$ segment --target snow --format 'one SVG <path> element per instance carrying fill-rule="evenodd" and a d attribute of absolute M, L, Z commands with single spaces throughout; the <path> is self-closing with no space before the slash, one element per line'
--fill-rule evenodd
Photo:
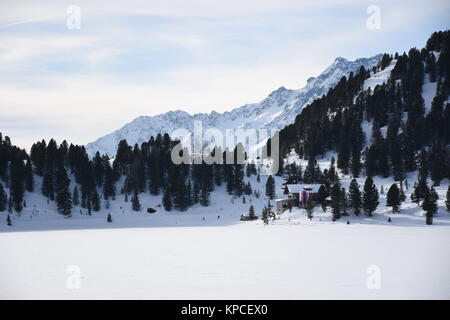
<path fill-rule="evenodd" d="M 154 116 L 141 116 L 121 128 L 86 145 L 89 156 L 93 157 L 96 151 L 111 156 L 115 155 L 118 143 L 125 138 L 130 145 L 141 144 L 149 140 L 151 136 L 155 136 L 159 133 L 172 133 L 175 129 L 182 128 L 193 131 L 194 121 L 202 121 L 203 129 L 216 128 L 224 134 L 226 129 L 263 129 L 280 130 L 293 122 L 302 109 L 316 99 L 327 93 L 330 88 L 334 87 L 343 76 L 347 76 L 352 72 L 357 72 L 361 66 L 371 68 L 380 62 L 381 55 L 377 55 L 370 58 L 364 58 L 351 61 L 339 57 L 325 70 L 317 77 L 310 78 L 304 88 L 296 90 L 288 89 L 281 87 L 270 94 L 263 100 L 257 103 L 248 104 L 223 113 L 211 112 L 210 114 L 200 113 L 191 115 L 185 111 L 177 110 Z"/>
<path fill-rule="evenodd" d="M 376 73 L 371 72 L 371 76 L 366 80 L 365 81 L 363 86 L 363 90 L 368 90 L 370 87 L 372 91 L 373 91 L 377 85 L 381 85 L 386 83 L 390 76 L 390 74 L 393 68 L 394 68 L 397 61 L 396 59 L 393 59 L 389 65 L 384 69 Z"/>
<path fill-rule="evenodd" d="M 290 193 L 299 193 L 305 190 L 309 190 L 314 193 L 317 193 L 321 185 L 319 184 L 287 184 L 287 187 Z"/>
<path fill-rule="evenodd" d="M 264 195 L 265 176 L 258 184 L 254 175 L 249 179 L 253 189 L 261 191 L 261 198 L 246 196 L 246 203 L 225 193 L 225 186 L 218 187 L 212 194 L 211 207 L 194 206 L 185 212 L 165 212 L 160 206 L 161 196 L 140 195 L 143 212 L 133 212 L 120 194 L 111 204 L 111 209 L 81 215 L 78 207 L 74 209 L 70 219 L 56 213 L 54 202 L 47 203 L 38 193 L 26 194 L 27 207 L 20 216 L 14 214 L 12 227 L 0 222 L 0 299 L 48 299 L 52 298 L 85 299 L 116 298 L 133 299 L 364 299 L 450 299 L 450 257 L 450 215 L 444 208 L 445 193 L 449 184 L 446 179 L 436 189 L 439 195 L 439 211 L 432 226 L 426 226 L 422 209 L 408 200 L 417 173 L 410 173 L 407 178 L 411 187 L 406 191 L 407 201 L 401 205 L 401 212 L 393 214 L 385 205 L 385 195 L 393 180 L 376 177 L 375 182 L 378 188 L 384 187 L 379 206 L 373 217 L 351 215 L 332 223 L 330 210 L 323 212 L 321 208 L 314 208 L 312 221 L 308 220 L 304 210 L 296 208 L 264 226 L 261 220 L 246 222 L 239 221 L 240 214 L 247 214 L 250 204 L 255 206 L 255 212 L 258 216 L 268 199 Z M 79 290 L 67 289 L 68 266 L 79 266 L 81 274 L 81 286 Z M 369 265 L 380 269 L 380 290 L 367 288 Z M 334 153 L 329 152 L 317 161 L 321 169 L 327 168 Z M 280 177 L 275 177 L 277 197 L 283 198 Z M 341 176 L 341 184 L 348 190 L 350 176 Z M 301 162 L 304 169 L 307 163 L 292 154 L 289 160 Z M 152 215 L 146 212 L 146 207 L 153 207 L 158 211 Z M 113 223 L 106 223 L 107 212 L 112 214 Z M 6 213 L 1 212 L 0 221 L 5 221 Z M 359 185 L 363 186 L 364 178 L 358 178 Z"/>
<path fill-rule="evenodd" d="M 428 73 L 425 76 L 424 83 L 422 89 L 422 96 L 424 101 L 425 115 L 429 113 L 431 110 L 432 101 L 436 95 L 437 89 L 437 82 L 430 82 Z"/>
<path fill-rule="evenodd" d="M 36 232 L 16 232 L 0 234 L 3 258 L 0 263 L 0 299 L 100 299 L 328 299 L 399 299 L 450 299 L 449 259 L 450 235 L 447 227 L 412 227 L 332 224 L 320 225 L 303 222 L 298 224 L 262 226 L 256 222 L 231 226 L 103 229 Z M 370 265 L 379 266 L 381 273 L 381 286 L 379 290 L 368 289 L 366 284 L 368 277 L 367 270 Z M 67 266 L 79 266 L 81 274 L 80 290 L 67 289 Z"/>

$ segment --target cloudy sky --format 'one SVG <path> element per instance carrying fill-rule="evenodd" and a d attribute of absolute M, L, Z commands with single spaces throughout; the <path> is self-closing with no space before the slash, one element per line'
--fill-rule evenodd
<path fill-rule="evenodd" d="M 140 115 L 154 115 L 175 109 L 182 109 L 190 113 L 215 111 L 222 112 L 245 104 L 259 101 L 280 86 L 296 89 L 303 87 L 308 77 L 317 75 L 338 56 L 353 59 L 385 52 L 403 52 L 414 46 L 421 48 L 432 31 L 449 29 L 450 2 L 446 0 L 406 1 L 378 1 L 223 0 L 113 1 L 39 1 L 0 1 L 0 132 L 11 137 L 13 143 L 27 148 L 37 140 L 53 137 L 75 143 L 84 144 L 117 129 Z M 380 11 L 379 28 L 367 28 L 367 19 L 374 26 L 374 4 Z M 78 21 L 76 8 L 81 9 Z M 73 10 L 69 9 L 71 5 L 78 6 Z"/>

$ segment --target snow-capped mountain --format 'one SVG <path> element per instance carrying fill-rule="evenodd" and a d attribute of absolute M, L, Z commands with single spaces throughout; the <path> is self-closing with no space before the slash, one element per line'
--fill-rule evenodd
<path fill-rule="evenodd" d="M 154 116 L 141 116 L 121 128 L 86 145 L 86 150 L 91 157 L 98 151 L 102 154 L 115 155 L 118 142 L 124 139 L 131 145 L 140 144 L 159 133 L 169 133 L 178 128 L 184 128 L 192 132 L 194 121 L 201 120 L 204 129 L 214 127 L 220 130 L 243 128 L 254 128 L 281 129 L 292 123 L 304 107 L 327 92 L 330 88 L 334 87 L 341 78 L 357 71 L 360 67 L 371 68 L 379 63 L 382 55 L 380 54 L 369 58 L 363 58 L 352 61 L 339 57 L 317 77 L 308 78 L 306 87 L 296 90 L 288 89 L 281 87 L 269 94 L 269 96 L 260 102 L 252 104 L 248 104 L 223 113 L 212 112 L 208 114 L 202 113 L 191 115 L 181 109 Z"/>

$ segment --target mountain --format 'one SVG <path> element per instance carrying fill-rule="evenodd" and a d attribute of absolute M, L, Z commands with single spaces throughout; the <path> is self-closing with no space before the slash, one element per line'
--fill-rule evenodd
<path fill-rule="evenodd" d="M 121 140 L 127 140 L 129 145 L 140 144 L 149 140 L 150 136 L 155 136 L 159 133 L 171 133 L 174 129 L 183 128 L 192 131 L 194 120 L 202 121 L 204 130 L 213 126 L 223 131 L 227 128 L 254 128 L 281 129 L 294 122 L 295 118 L 305 106 L 325 94 L 338 83 L 341 78 L 359 70 L 361 66 L 367 69 L 374 67 L 379 63 L 382 55 L 381 54 L 368 58 L 362 58 L 352 61 L 339 57 L 317 77 L 308 78 L 306 87 L 296 90 L 288 89 L 281 87 L 273 92 L 266 98 L 258 103 L 248 104 L 224 113 L 218 113 L 214 111 L 208 114 L 202 113 L 191 115 L 181 109 L 154 116 L 141 116 L 121 128 L 86 145 L 86 150 L 91 157 L 98 151 L 102 154 L 115 155 L 118 144 Z"/>
<path fill-rule="evenodd" d="M 304 107 L 293 123 L 281 129 L 279 139 L 279 149 L 281 157 L 293 153 L 310 161 L 303 177 L 309 183 L 321 181 L 322 177 L 315 173 L 315 159 L 323 158 L 327 153 L 332 153 L 336 160 L 336 167 L 345 175 L 350 174 L 354 177 L 365 176 L 379 176 L 386 178 L 392 175 L 395 181 L 401 181 L 416 170 L 420 172 L 419 176 L 425 186 L 428 173 L 435 186 L 439 185 L 440 181 L 450 176 L 450 131 L 448 127 L 450 120 L 450 31 L 433 33 L 426 46 L 420 50 L 413 48 L 407 53 L 391 55 L 387 54 L 383 55 L 380 65 L 369 72 L 362 70 L 351 77 L 343 78 L 326 94 Z"/>

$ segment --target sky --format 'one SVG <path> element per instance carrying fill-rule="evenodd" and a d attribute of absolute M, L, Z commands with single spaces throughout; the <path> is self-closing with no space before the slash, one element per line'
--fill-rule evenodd
<path fill-rule="evenodd" d="M 12 143 L 28 149 L 37 140 L 55 138 L 60 142 L 65 138 L 69 143 L 85 144 L 118 129 L 138 116 L 159 114 L 179 108 L 190 113 L 218 111 L 223 112 L 248 103 L 258 102 L 280 86 L 295 89 L 303 87 L 309 77 L 318 75 L 339 56 L 352 60 L 386 52 L 391 53 L 408 51 L 412 47 L 422 48 L 432 32 L 449 29 L 450 13 L 450 2 L 446 0 L 408 1 L 288 0 L 186 0 L 68 1 L 40 1 L 0 0 L 0 132 L 11 137 Z"/>

